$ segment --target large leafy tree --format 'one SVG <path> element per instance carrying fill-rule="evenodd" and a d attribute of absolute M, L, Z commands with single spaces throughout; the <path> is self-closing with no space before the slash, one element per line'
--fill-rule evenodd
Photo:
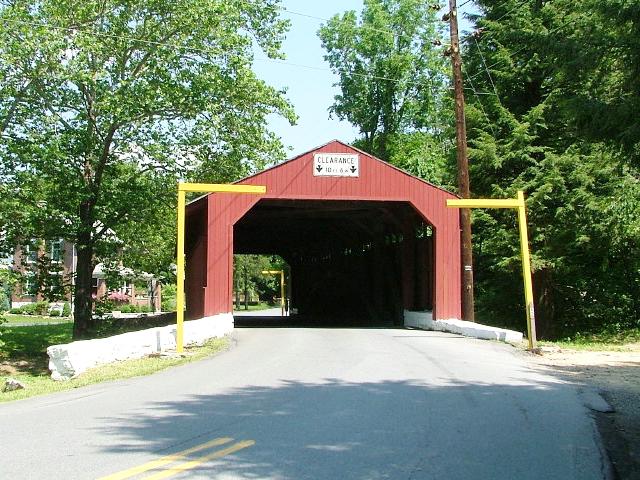
<path fill-rule="evenodd" d="M 341 90 L 330 109 L 331 113 L 359 128 L 362 135 L 359 144 L 363 149 L 387 161 L 392 160 L 394 151 L 402 151 L 402 135 L 420 131 L 427 132 L 432 136 L 439 136 L 448 125 L 449 107 L 444 86 L 448 83 L 447 64 L 441 49 L 433 45 L 439 43 L 441 25 L 429 3 L 418 0 L 366 0 L 359 18 L 354 10 L 332 17 L 318 32 L 326 53 L 325 58 L 339 78 L 338 85 Z M 421 136 L 412 143 L 420 141 Z"/>
<path fill-rule="evenodd" d="M 92 328 L 91 276 L 97 259 L 114 252 L 122 241 L 137 238 L 171 212 L 165 207 L 175 201 L 175 179 L 217 169 L 211 165 L 222 158 L 232 158 L 238 169 L 264 162 L 269 155 L 281 155 L 280 143 L 266 129 L 266 115 L 278 112 L 293 121 L 293 113 L 282 93 L 266 85 L 251 71 L 252 51 L 256 44 L 269 56 L 278 56 L 280 43 L 288 24 L 278 18 L 278 0 L 132 0 L 3 0 L 0 5 L 0 177 L 2 181 L 2 230 L 7 245 L 29 237 L 63 237 L 77 244 L 74 337 L 85 337 Z"/>
<path fill-rule="evenodd" d="M 639 120 L 628 113 L 638 106 L 640 92 L 637 87 L 639 9 L 635 2 L 613 1 L 583 2 L 508 1 L 499 3 L 479 1 L 482 14 L 475 19 L 480 30 L 466 41 L 466 73 L 471 92 L 468 113 L 472 183 L 476 196 L 513 197 L 517 188 L 527 192 L 532 236 L 534 281 L 539 327 L 543 336 L 558 336 L 584 330 L 638 326 L 638 298 L 640 294 L 640 231 L 637 220 L 640 216 L 637 161 Z M 514 298 L 520 298 L 517 235 L 512 216 L 503 212 L 486 212 L 477 214 L 474 229 L 479 289 L 479 306 L 485 319 L 500 318 L 516 322 L 511 306 Z"/>

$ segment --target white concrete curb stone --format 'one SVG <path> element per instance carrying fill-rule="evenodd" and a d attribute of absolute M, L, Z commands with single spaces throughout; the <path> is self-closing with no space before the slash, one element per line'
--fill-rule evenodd
<path fill-rule="evenodd" d="M 404 325 L 407 326 L 421 329 L 447 332 L 475 338 L 501 341 L 511 343 L 521 343 L 524 335 L 520 332 L 488 326 L 477 323 L 454 319 L 440 320 L 433 320 L 431 312 L 421 312 L 404 310 Z"/>
<path fill-rule="evenodd" d="M 51 378 L 55 380 L 67 380 L 76 376 L 87 370 L 96 366 L 121 360 L 140 358 L 146 355 L 176 348 L 176 325 L 163 326 L 134 332 L 130 332 L 101 339 L 77 341 L 68 344 L 54 345 L 47 348 Z M 200 345 L 212 338 L 220 338 L 234 330 L 234 321 L 231 313 L 226 313 L 191 321 L 184 322 L 184 345 Z"/>

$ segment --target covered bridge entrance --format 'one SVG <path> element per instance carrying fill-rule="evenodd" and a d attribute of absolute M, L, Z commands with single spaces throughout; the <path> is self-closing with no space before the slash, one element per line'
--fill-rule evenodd
<path fill-rule="evenodd" d="M 192 202 L 187 206 L 186 265 L 187 318 L 194 319 L 232 312 L 233 253 L 278 254 L 291 266 L 291 306 L 307 318 L 321 318 L 352 322 L 401 324 L 406 311 L 433 311 L 433 318 L 442 319 L 460 318 L 460 265 L 459 214 L 457 210 L 446 208 L 446 200 L 455 196 L 337 140 L 272 168 L 242 180 L 238 184 L 266 185 L 267 193 L 261 196 L 210 194 Z"/>

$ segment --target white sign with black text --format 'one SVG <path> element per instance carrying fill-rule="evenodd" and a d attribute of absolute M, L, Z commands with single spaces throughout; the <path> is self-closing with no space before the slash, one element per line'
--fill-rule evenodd
<path fill-rule="evenodd" d="M 330 153 L 314 153 L 313 170 L 313 176 L 346 177 L 359 177 L 359 154 Z"/>

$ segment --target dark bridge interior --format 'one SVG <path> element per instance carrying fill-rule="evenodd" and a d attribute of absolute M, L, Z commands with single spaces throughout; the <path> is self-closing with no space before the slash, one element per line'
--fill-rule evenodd
<path fill-rule="evenodd" d="M 299 321 L 306 324 L 373 325 L 401 325 L 404 309 L 419 310 L 433 309 L 433 229 L 408 202 L 365 201 L 261 200 L 234 226 L 234 254 L 277 254 L 284 258 L 291 267 L 290 283 L 291 307 L 297 309 Z"/>

